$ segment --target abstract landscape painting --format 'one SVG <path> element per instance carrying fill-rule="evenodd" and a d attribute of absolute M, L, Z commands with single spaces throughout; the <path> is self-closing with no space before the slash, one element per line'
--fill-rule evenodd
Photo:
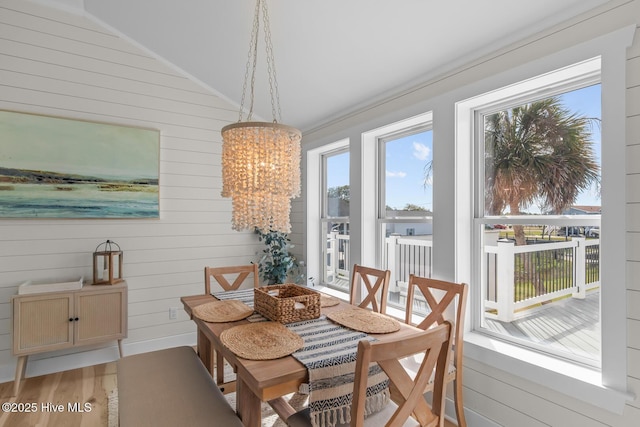
<path fill-rule="evenodd" d="M 0 110 L 0 218 L 159 218 L 159 131 L 146 129 Z"/>

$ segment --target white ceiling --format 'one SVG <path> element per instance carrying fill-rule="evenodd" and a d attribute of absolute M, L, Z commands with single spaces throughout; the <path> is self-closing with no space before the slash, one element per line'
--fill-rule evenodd
<path fill-rule="evenodd" d="M 298 0 L 268 0 L 269 10 L 283 121 L 304 131 L 432 77 L 449 69 L 602 4 L 607 0 Z M 51 0 L 66 6 L 76 4 L 89 14 L 205 84 L 236 104 L 240 102 L 255 0 L 70 0 Z M 256 92 L 256 111 L 259 118 L 272 120 L 264 57 L 264 45 L 261 39 Z"/>

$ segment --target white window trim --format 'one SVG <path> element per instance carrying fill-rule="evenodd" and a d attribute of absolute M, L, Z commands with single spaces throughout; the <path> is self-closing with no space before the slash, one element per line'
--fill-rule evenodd
<path fill-rule="evenodd" d="M 601 58 L 596 57 L 540 76 L 486 93 L 460 104 L 462 109 L 469 102 L 474 112 L 475 140 L 475 181 L 478 194 L 485 194 L 480 187 L 484 181 L 486 171 L 484 169 L 484 119 L 489 115 L 544 98 L 558 95 L 601 83 Z M 485 200 L 476 199 L 474 225 L 475 233 L 484 228 L 484 224 L 501 223 L 526 225 L 530 224 L 563 226 L 584 225 L 594 225 L 601 226 L 601 215 L 485 215 Z M 519 340 L 525 347 L 562 357 L 600 369 L 600 354 L 597 361 L 570 354 L 542 345 L 488 330 L 484 328 L 481 333 L 518 344 Z M 472 331 L 481 328 L 482 316 L 479 302 L 474 301 L 471 325 Z M 481 263 L 472 266 L 474 277 L 486 277 L 486 271 L 481 271 L 486 267 Z M 484 243 L 481 235 L 473 234 L 476 239 L 474 245 L 476 254 L 482 252 Z"/>
<path fill-rule="evenodd" d="M 602 205 L 610 208 L 603 217 L 602 228 L 607 229 L 608 238 L 601 241 L 606 256 L 602 266 L 602 276 L 610 286 L 601 294 L 602 366 L 601 372 L 517 346 L 470 330 L 470 321 L 465 327 L 465 356 L 530 381 L 559 391 L 567 395 L 618 414 L 622 413 L 626 402 L 633 399 L 626 386 L 626 314 L 618 307 L 625 307 L 625 259 L 625 247 L 624 243 L 626 230 L 619 224 L 626 224 L 625 209 L 625 171 L 615 165 L 624 164 L 625 142 L 625 88 L 626 50 L 633 40 L 635 26 L 630 26 L 537 61 L 532 69 L 544 68 L 551 71 L 597 56 L 601 56 L 602 114 L 602 141 L 602 167 L 604 172 L 602 180 L 603 194 Z M 456 104 L 455 203 L 456 214 L 455 231 L 455 264 L 456 280 L 473 283 L 473 215 L 473 115 L 474 107 L 482 104 L 481 100 L 473 98 Z M 511 81 L 513 73 L 505 70 L 503 81 Z M 476 289 L 471 285 L 472 301 Z M 475 313 L 469 313 L 468 320 Z"/>
<path fill-rule="evenodd" d="M 431 111 L 378 128 L 362 134 L 361 145 L 361 172 L 362 198 L 361 229 L 366 231 L 362 233 L 362 264 L 367 265 L 379 265 L 382 260 L 382 255 L 378 249 L 382 247 L 381 237 L 384 238 L 382 230 L 384 225 L 381 219 L 381 204 L 384 199 L 380 193 L 379 174 L 381 170 L 379 157 L 380 153 L 379 140 L 395 135 L 399 135 L 412 129 L 423 128 L 431 128 L 433 121 L 433 113 Z M 410 218 L 414 223 L 416 218 Z M 376 229 L 376 233 L 370 232 Z"/>

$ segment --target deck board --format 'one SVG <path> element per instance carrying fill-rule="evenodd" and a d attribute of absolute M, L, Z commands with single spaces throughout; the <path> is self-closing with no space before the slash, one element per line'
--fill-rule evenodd
<path fill-rule="evenodd" d="M 491 331 L 530 341 L 556 351 L 560 351 L 595 362 L 600 361 L 601 335 L 601 328 L 599 314 L 599 300 L 600 294 L 598 290 L 589 292 L 584 300 L 573 298 L 547 304 L 541 308 L 523 317 L 510 322 L 503 322 L 491 319 L 486 319 L 486 328 Z"/>

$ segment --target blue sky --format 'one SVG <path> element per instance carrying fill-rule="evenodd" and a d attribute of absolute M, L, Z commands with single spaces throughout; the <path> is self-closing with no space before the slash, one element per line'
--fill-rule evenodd
<path fill-rule="evenodd" d="M 401 209 L 408 203 L 418 205 L 430 210 L 434 209 L 432 202 L 432 186 L 423 187 L 424 166 L 433 159 L 433 149 L 432 132 L 428 131 L 400 138 L 387 143 L 385 163 L 386 204 L 391 207 Z M 600 119 L 601 94 L 600 85 L 595 85 L 561 95 L 561 99 L 566 108 L 578 114 Z M 331 158 L 329 164 L 328 188 L 347 185 L 349 168 L 348 161 L 349 155 L 345 153 Z M 600 206 L 600 200 L 595 189 L 581 193 L 575 204 Z M 599 124 L 595 123 L 592 129 L 593 148 L 599 162 L 601 157 L 601 134 Z M 531 207 L 529 211 L 537 211 L 537 207 Z"/>
<path fill-rule="evenodd" d="M 432 186 L 424 187 L 424 169 L 426 164 L 433 160 L 433 131 L 427 131 L 387 142 L 385 159 L 386 165 L 385 177 L 386 191 L 386 205 L 395 209 L 403 209 L 408 203 L 420 206 L 429 210 L 433 210 L 432 197 Z"/>

